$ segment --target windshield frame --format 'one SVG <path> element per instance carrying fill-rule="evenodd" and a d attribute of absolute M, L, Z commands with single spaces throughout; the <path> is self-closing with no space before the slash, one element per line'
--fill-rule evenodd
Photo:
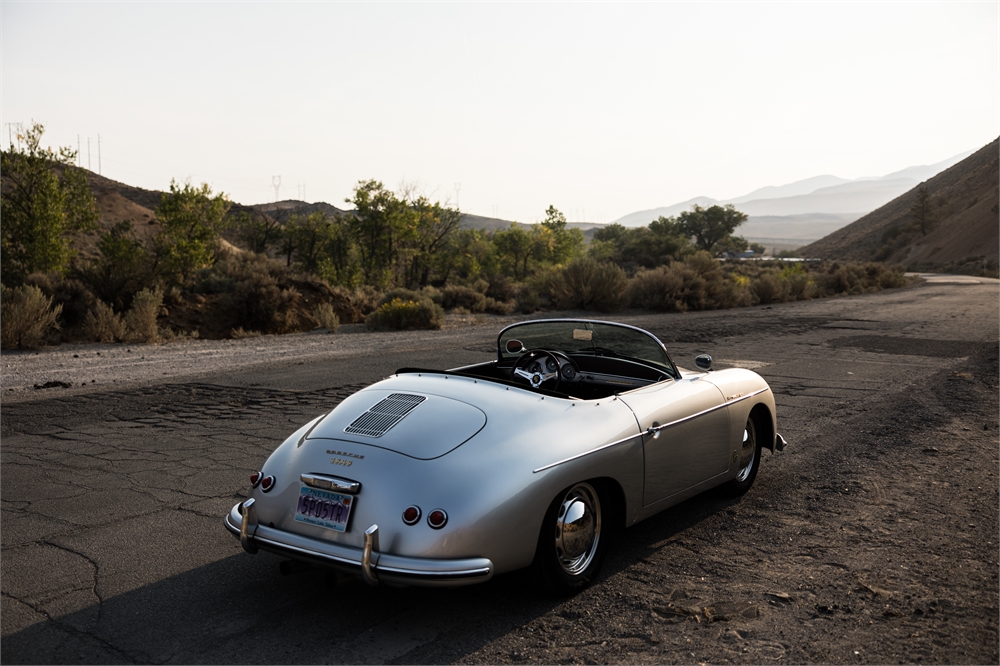
<path fill-rule="evenodd" d="M 520 339 L 520 336 L 510 334 L 513 329 L 525 327 L 537 327 L 549 324 L 578 324 L 593 331 L 595 327 L 612 327 L 633 332 L 649 340 L 663 355 L 665 362 L 660 362 L 653 359 L 632 356 L 607 347 L 619 357 L 638 362 L 665 372 L 675 378 L 679 378 L 680 374 L 662 342 L 652 334 L 645 330 L 631 325 L 608 321 L 566 318 L 522 321 L 506 326 L 499 333 L 497 339 L 497 363 L 502 366 L 512 363 L 524 353 L 533 349 L 524 348 L 516 353 L 504 351 L 505 341 L 512 339 Z M 603 348 L 600 344 L 601 340 L 598 335 L 596 343 L 589 352 L 583 344 L 578 348 L 567 349 L 559 346 L 549 348 L 550 351 L 558 351 L 570 354 L 588 354 L 601 355 L 599 350 Z"/>

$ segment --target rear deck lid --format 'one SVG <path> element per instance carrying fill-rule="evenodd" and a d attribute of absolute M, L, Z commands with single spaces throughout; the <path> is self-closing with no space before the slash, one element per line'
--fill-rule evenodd
<path fill-rule="evenodd" d="M 487 419 L 483 411 L 467 403 L 447 397 L 414 392 L 373 389 L 359 392 L 343 401 L 310 432 L 307 439 L 336 439 L 380 447 L 419 459 L 432 459 L 445 454 L 461 445 L 484 427 Z"/>

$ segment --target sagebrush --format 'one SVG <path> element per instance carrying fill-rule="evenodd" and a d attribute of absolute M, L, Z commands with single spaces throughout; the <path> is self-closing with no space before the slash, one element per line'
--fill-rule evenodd
<path fill-rule="evenodd" d="M 35 349 L 44 344 L 50 334 L 60 329 L 58 319 L 62 309 L 61 305 L 53 306 L 51 297 L 46 296 L 37 286 L 27 285 L 9 289 L 0 285 L 0 336 L 3 348 Z"/>

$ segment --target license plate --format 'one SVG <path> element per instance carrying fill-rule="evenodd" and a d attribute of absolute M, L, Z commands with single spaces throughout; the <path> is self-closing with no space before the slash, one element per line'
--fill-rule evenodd
<path fill-rule="evenodd" d="M 306 486 L 302 486 L 294 519 L 297 521 L 319 526 L 341 532 L 345 532 L 354 500 L 353 496 L 313 488 Z"/>

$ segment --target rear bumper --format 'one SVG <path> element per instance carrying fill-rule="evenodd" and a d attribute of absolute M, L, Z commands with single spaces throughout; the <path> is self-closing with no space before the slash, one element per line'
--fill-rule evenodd
<path fill-rule="evenodd" d="M 485 558 L 445 560 L 403 557 L 385 553 L 371 552 L 369 564 L 380 582 L 397 585 L 430 586 L 458 586 L 484 582 L 492 578 L 494 570 L 493 562 Z M 362 575 L 363 550 L 314 539 L 258 524 L 248 524 L 246 550 L 253 553 L 253 547 L 301 561 L 326 566 L 349 574 Z M 225 526 L 237 539 L 241 540 L 242 515 L 241 504 L 236 504 L 224 519 Z"/>

